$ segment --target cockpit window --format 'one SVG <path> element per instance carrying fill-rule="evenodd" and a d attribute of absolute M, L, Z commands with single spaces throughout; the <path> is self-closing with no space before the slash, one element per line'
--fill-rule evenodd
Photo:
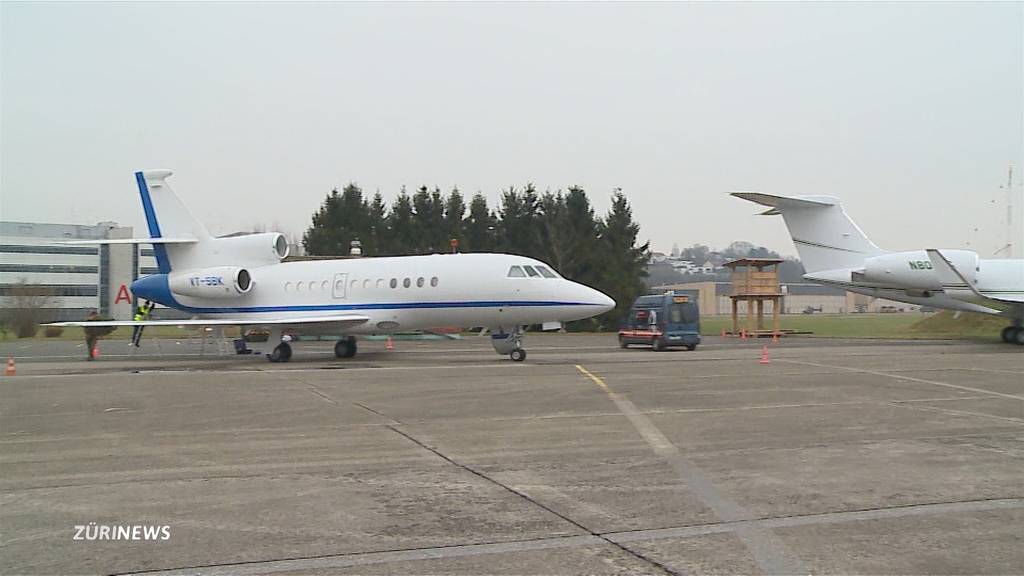
<path fill-rule="evenodd" d="M 520 266 L 512 266 L 508 274 L 508 277 L 525 277 L 526 275 L 523 270 Z"/>
<path fill-rule="evenodd" d="M 547 268 L 543 266 L 535 266 L 536 270 L 545 278 L 556 278 L 557 276 L 551 271 Z"/>
<path fill-rule="evenodd" d="M 540 275 L 532 266 L 524 265 L 523 268 L 527 273 L 530 277 L 539 277 Z"/>

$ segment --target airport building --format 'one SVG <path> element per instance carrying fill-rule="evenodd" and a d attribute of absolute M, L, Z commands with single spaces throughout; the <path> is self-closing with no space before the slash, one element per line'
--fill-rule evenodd
<path fill-rule="evenodd" d="M 797 283 L 780 283 L 779 287 L 782 294 L 780 309 L 782 314 L 819 313 L 841 314 L 845 313 L 906 312 L 919 311 L 921 306 L 860 295 L 837 288 L 811 283 Z M 682 290 L 697 290 L 699 294 L 699 307 L 702 315 L 731 314 L 731 302 L 729 297 L 733 292 L 731 282 L 706 281 L 663 285 L 653 287 L 651 291 Z M 745 303 L 739 303 L 739 313 L 746 315 Z"/>
<path fill-rule="evenodd" d="M 5 309 L 36 308 L 40 310 L 39 319 L 43 321 L 61 321 L 81 320 L 92 310 L 97 310 L 102 317 L 123 320 L 131 319 L 133 305 L 129 285 L 139 276 L 156 273 L 157 267 L 152 248 L 146 245 L 77 245 L 64 243 L 73 240 L 90 240 L 132 238 L 132 228 L 120 226 L 113 222 L 103 222 L 93 225 L 53 224 L 20 222 L 0 222 L 0 307 Z"/>

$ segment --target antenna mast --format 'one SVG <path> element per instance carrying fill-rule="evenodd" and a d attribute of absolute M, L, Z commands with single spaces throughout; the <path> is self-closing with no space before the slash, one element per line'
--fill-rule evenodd
<path fill-rule="evenodd" d="M 1014 208 L 1013 166 L 1011 163 L 1008 168 L 1008 176 L 1006 197 L 1007 205 L 1007 219 L 1006 226 L 1008 258 L 1019 258 L 1020 246 L 1015 235 Z"/>
<path fill-rule="evenodd" d="M 1005 188 L 1005 195 L 1006 211 L 1005 224 L 1006 228 L 1005 233 L 1006 241 L 1004 245 L 994 253 L 994 255 L 1005 251 L 1006 257 L 1012 259 L 1019 257 L 1020 244 L 1016 240 L 1015 233 L 1014 210 L 1013 167 L 1011 163 L 1008 168 L 1008 178 Z"/>

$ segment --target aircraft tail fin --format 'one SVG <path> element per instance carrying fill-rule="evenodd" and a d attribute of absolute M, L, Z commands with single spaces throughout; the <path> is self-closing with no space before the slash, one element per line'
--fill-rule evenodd
<path fill-rule="evenodd" d="M 169 273 L 173 267 L 188 266 L 191 254 L 200 249 L 202 244 L 212 238 L 203 224 L 197 220 L 175 194 L 166 181 L 172 174 L 171 170 L 158 169 L 135 172 L 135 175 L 149 232 L 151 238 L 176 238 L 195 239 L 195 243 L 187 242 L 153 243 L 154 251 L 160 273 Z"/>
<path fill-rule="evenodd" d="M 827 196 L 803 196 L 787 197 L 754 192 L 731 192 L 733 196 L 769 207 L 762 215 L 782 215 L 808 275 L 820 271 L 863 266 L 864 258 L 885 252 L 874 244 L 844 211 L 838 198 Z"/>

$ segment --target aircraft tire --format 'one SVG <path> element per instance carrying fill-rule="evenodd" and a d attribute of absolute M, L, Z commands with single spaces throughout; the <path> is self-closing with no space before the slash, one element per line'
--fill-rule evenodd
<path fill-rule="evenodd" d="M 354 338 L 343 339 L 338 340 L 335 345 L 334 351 L 337 358 L 350 358 L 355 356 L 357 352 L 357 345 Z"/>
<path fill-rule="evenodd" d="M 1012 326 L 1008 326 L 1002 330 L 1001 335 L 1003 342 L 1008 343 L 1015 343 L 1017 335 L 1022 330 L 1019 327 L 1011 325 Z"/>
<path fill-rule="evenodd" d="M 269 361 L 273 363 L 286 362 L 290 361 L 292 354 L 292 350 L 289 344 L 285 342 L 281 342 L 270 354 L 267 355 Z"/>
<path fill-rule="evenodd" d="M 510 353 L 510 357 L 512 361 L 517 362 L 521 362 L 525 360 L 527 355 L 526 350 L 519 348 L 517 348 Z"/>
<path fill-rule="evenodd" d="M 1024 346 L 1024 328 L 1018 328 L 1014 335 L 1013 343 Z"/>

